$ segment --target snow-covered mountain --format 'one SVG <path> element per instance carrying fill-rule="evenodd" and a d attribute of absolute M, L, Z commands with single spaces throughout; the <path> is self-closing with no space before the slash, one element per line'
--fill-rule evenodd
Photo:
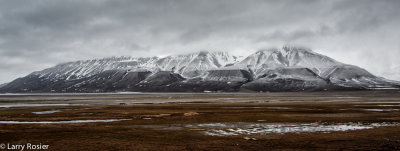
<path fill-rule="evenodd" d="M 32 73 L 32 75 L 37 75 L 44 78 L 55 81 L 60 80 L 70 80 L 79 79 L 95 75 L 108 70 L 124 70 L 139 71 L 143 70 L 155 72 L 158 71 L 171 71 L 190 77 L 197 75 L 192 72 L 201 72 L 213 69 L 217 69 L 226 65 L 226 64 L 238 62 L 238 57 L 233 56 L 226 52 L 214 52 L 202 51 L 200 52 L 183 55 L 168 56 L 163 58 L 153 57 L 141 58 L 137 58 L 125 56 L 121 57 L 114 57 L 82 61 L 70 62 L 62 64 L 36 72 Z"/>
<path fill-rule="evenodd" d="M 248 68 L 254 71 L 257 76 L 263 74 L 269 70 L 279 68 L 296 67 L 307 68 L 311 70 L 317 74 L 320 75 L 328 70 L 332 67 L 336 65 L 343 65 L 335 60 L 326 56 L 316 53 L 307 48 L 293 47 L 285 46 L 280 49 L 272 49 L 262 50 L 255 53 L 249 56 L 239 63 L 235 64 L 236 67 L 244 69 Z"/>
<path fill-rule="evenodd" d="M 230 54 L 226 52 L 219 52 L 199 51 L 201 52 L 184 55 L 170 56 L 163 58 L 159 59 L 156 63 L 158 67 L 162 70 L 167 71 L 171 71 L 182 75 L 189 78 L 198 76 L 203 74 L 209 70 L 213 70 L 221 68 L 229 64 L 233 64 L 238 62 L 239 58 Z"/>
<path fill-rule="evenodd" d="M 154 57 L 143 58 L 125 57 L 115 57 L 65 63 L 40 71 L 34 72 L 25 77 L 17 79 L 0 88 L 0 92 L 97 92 L 120 91 L 210 91 L 239 91 L 243 90 L 264 91 L 290 91 L 344 89 L 366 89 L 399 88 L 399 83 L 376 76 L 359 67 L 342 63 L 306 48 L 285 46 L 281 48 L 262 50 L 243 58 L 234 56 L 226 52 L 216 52 L 202 51 L 188 54 L 167 56 L 162 58 Z"/>
<path fill-rule="evenodd" d="M 37 75 L 41 78 L 44 78 L 52 81 L 63 80 L 70 80 L 79 79 L 95 75 L 102 72 L 109 70 L 125 70 L 130 69 L 134 70 L 138 69 L 155 70 L 155 62 L 159 59 L 156 57 L 143 58 L 123 57 L 110 57 L 112 58 L 97 59 L 82 61 L 71 62 L 62 64 L 36 72 L 34 72 L 30 75 Z"/>

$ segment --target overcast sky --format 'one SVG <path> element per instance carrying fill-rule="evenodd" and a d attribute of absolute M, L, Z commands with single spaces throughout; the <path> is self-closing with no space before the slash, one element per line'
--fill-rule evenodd
<path fill-rule="evenodd" d="M 392 79 L 400 80 L 400 0 L 269 0 L 258 1 L 254 0 L 142 0 L 138 1 L 132 0 L 0 0 L 0 83 L 8 82 L 18 77 L 64 62 L 113 56 L 163 56 L 180 53 L 185 53 L 202 50 L 210 50 L 227 51 L 244 56 L 263 48 L 280 47 L 284 44 L 301 45 L 345 63 L 356 65 L 366 69 L 374 74 Z"/>

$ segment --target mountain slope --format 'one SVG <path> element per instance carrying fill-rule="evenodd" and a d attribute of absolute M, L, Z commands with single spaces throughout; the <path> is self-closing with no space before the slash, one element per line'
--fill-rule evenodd
<path fill-rule="evenodd" d="M 328 87 L 328 82 L 322 78 L 311 70 L 307 68 L 301 67 L 292 67 L 288 68 L 278 68 L 269 70 L 252 82 L 246 83 L 243 87 L 251 90 L 258 91 L 292 91 L 313 90 L 322 90 Z"/>
<path fill-rule="evenodd" d="M 378 77 L 359 67 L 351 65 L 338 65 L 331 68 L 322 74 L 322 77 L 328 80 L 329 80 L 329 82 L 339 86 L 350 88 L 354 88 L 367 89 L 369 88 L 374 89 L 380 89 L 396 87 L 397 83 L 394 83 L 389 80 L 379 77 Z"/>
<path fill-rule="evenodd" d="M 40 71 L 32 73 L 31 75 L 37 75 L 41 78 L 45 78 L 52 81 L 61 80 L 70 80 L 79 79 L 87 77 L 109 70 L 113 70 L 136 69 L 143 69 L 154 70 L 154 62 L 159 58 L 155 57 L 143 58 L 121 57 L 112 57 L 110 58 L 98 59 L 82 61 L 72 62 L 62 64 Z"/>
<path fill-rule="evenodd" d="M 2 83 L 4 84 L 0 84 L 0 88 L 8 84 L 9 83 Z"/>

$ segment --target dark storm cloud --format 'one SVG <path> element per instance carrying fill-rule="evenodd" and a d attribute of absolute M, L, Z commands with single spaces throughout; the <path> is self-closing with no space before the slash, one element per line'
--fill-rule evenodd
<path fill-rule="evenodd" d="M 0 0 L 0 58 L 4 63 L 0 67 L 0 83 L 12 80 L 18 76 L 23 76 L 35 70 L 39 70 L 59 63 L 73 60 L 125 55 L 138 56 L 164 55 L 206 49 L 227 50 L 243 55 L 264 47 L 277 46 L 287 43 L 299 44 L 321 50 L 320 52 L 331 56 L 341 61 L 358 65 L 379 74 L 388 71 L 391 66 L 396 67 L 400 62 L 393 56 L 400 55 L 399 32 L 397 28 L 400 24 L 399 17 L 400 0 L 334 0 L 330 1 L 316 0 L 282 0 L 278 1 L 252 0 L 248 1 L 238 0 L 70 0 L 66 1 L 60 0 Z M 371 65 L 369 56 L 376 56 L 372 59 L 381 59 L 375 64 Z M 382 55 L 383 49 L 393 55 Z M 343 52 L 352 52 L 344 55 Z"/>

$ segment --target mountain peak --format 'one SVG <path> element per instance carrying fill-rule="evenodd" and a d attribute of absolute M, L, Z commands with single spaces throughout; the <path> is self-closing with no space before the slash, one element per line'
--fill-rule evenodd
<path fill-rule="evenodd" d="M 202 50 L 197 53 L 202 54 L 229 54 L 229 52 L 223 51 L 214 51 L 206 50 Z"/>
<path fill-rule="evenodd" d="M 292 45 L 283 45 L 281 49 L 287 51 L 300 51 L 298 50 L 307 51 L 312 51 L 310 48 L 302 46 Z"/>
<path fill-rule="evenodd" d="M 230 55 L 229 52 L 223 51 L 219 51 L 203 50 L 199 50 L 201 51 L 196 51 L 188 53 L 180 54 L 170 55 L 164 58 L 170 57 L 183 56 L 202 56 L 217 55 Z"/>
<path fill-rule="evenodd" d="M 260 50 L 255 53 L 258 54 L 264 54 L 277 53 L 286 54 L 296 52 L 313 52 L 310 48 L 301 46 L 288 45 L 284 45 L 280 48 L 278 48 L 274 47 Z"/>
<path fill-rule="evenodd" d="M 216 51 L 202 50 L 198 52 L 197 51 L 198 56 L 205 56 L 209 55 L 222 54 L 226 53 L 228 52 Z"/>
<path fill-rule="evenodd" d="M 268 52 L 270 53 L 275 52 L 279 50 L 278 48 L 268 48 L 266 49 L 259 50 L 254 54 L 264 54 Z"/>
<path fill-rule="evenodd" d="M 282 55 L 286 57 L 288 57 L 290 55 L 297 54 L 303 52 L 313 53 L 314 52 L 310 49 L 305 47 L 295 46 L 285 45 L 279 50 Z"/>
<path fill-rule="evenodd" d="M 202 50 L 197 53 L 200 55 L 207 55 L 211 52 L 207 50 L 206 50 Z"/>

